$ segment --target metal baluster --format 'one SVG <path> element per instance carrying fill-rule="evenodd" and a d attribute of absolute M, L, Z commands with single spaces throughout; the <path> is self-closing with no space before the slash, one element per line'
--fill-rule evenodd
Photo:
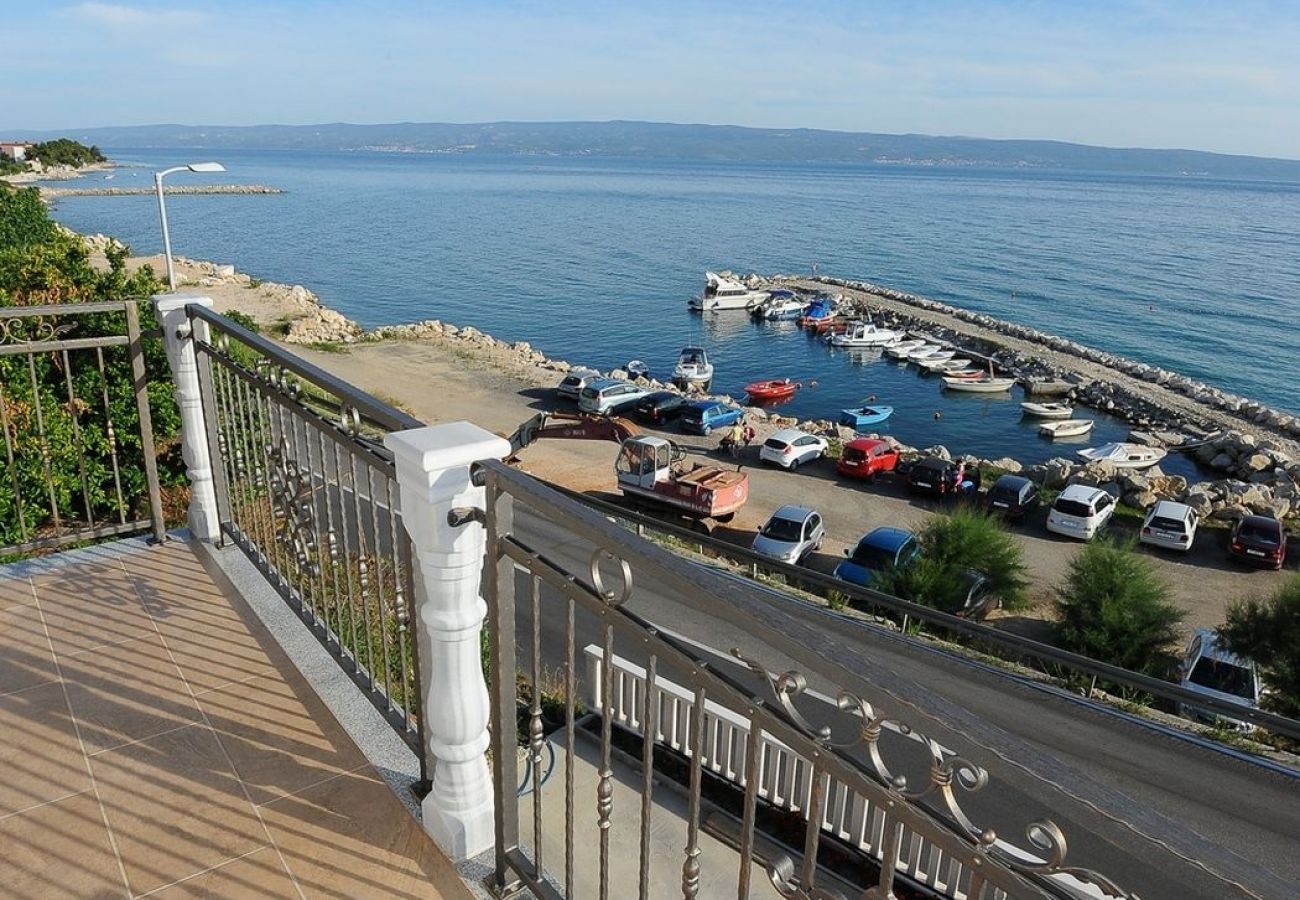
<path fill-rule="evenodd" d="M 574 882 L 574 836 L 575 802 L 574 779 L 576 687 L 575 662 L 575 602 L 570 596 L 567 600 L 566 629 L 565 633 L 566 657 L 565 691 L 566 699 L 566 745 L 565 778 L 565 896 L 572 898 Z"/>
<path fill-rule="evenodd" d="M 366 672 L 372 694 L 377 688 L 375 673 L 373 633 L 371 614 L 371 577 L 367 560 L 368 552 L 360 497 L 361 489 L 357 471 L 357 461 L 355 455 L 349 454 L 349 469 L 352 480 L 353 515 L 357 538 L 357 563 L 358 583 L 362 606 L 366 652 Z"/>
<path fill-rule="evenodd" d="M 221 524 L 223 528 L 237 522 L 242 511 L 247 490 L 246 481 L 240 465 L 241 454 L 237 446 L 237 439 L 233 423 L 234 415 L 229 382 L 231 377 L 222 363 L 205 354 L 207 377 L 201 384 L 209 384 L 212 389 L 211 401 L 215 407 L 212 423 L 215 427 L 215 437 L 225 481 L 225 489 L 217 493 L 219 498 L 224 495 Z"/>
<path fill-rule="evenodd" d="M 247 537 L 251 535 L 254 539 L 253 549 L 264 563 L 270 562 L 267 547 L 275 541 L 274 501 L 272 496 L 268 468 L 266 430 L 261 414 L 260 399 L 262 395 L 254 385 L 241 377 L 235 380 L 242 390 L 243 428 L 246 457 L 254 472 L 254 514 L 250 518 L 247 529 L 242 522 L 239 529 Z"/>
<path fill-rule="evenodd" d="M 817 858 L 822 827 L 824 802 L 824 777 L 816 765 L 817 755 L 813 759 L 811 790 L 807 810 L 807 819 L 804 854 L 800 877 L 800 890 L 811 894 L 815 887 L 817 868 Z"/>
<path fill-rule="evenodd" d="M 0 386 L 0 426 L 3 430 L 8 469 L 13 483 L 14 498 L 18 521 L 20 538 L 21 542 L 26 543 L 28 539 L 28 532 L 26 526 L 20 479 L 15 459 L 13 444 L 10 432 L 10 422 L 8 412 L 8 405 L 2 386 Z"/>
<path fill-rule="evenodd" d="M 654 769 L 654 752 L 658 731 L 657 656 L 652 654 L 647 663 L 643 692 L 643 705 L 640 725 L 643 739 L 642 765 L 643 769 L 640 844 L 639 900 L 647 900 L 649 893 L 650 828 Z M 651 636 L 657 635 L 657 630 L 651 629 Z"/>
<path fill-rule="evenodd" d="M 609 849 L 613 792 L 611 755 L 613 711 L 611 705 L 613 685 L 613 652 L 614 634 L 612 626 L 606 625 L 604 631 L 601 700 L 602 725 L 601 730 L 601 764 L 598 774 L 596 811 L 598 816 L 599 840 L 599 893 L 601 900 L 607 900 L 609 893 Z"/>
<path fill-rule="evenodd" d="M 517 850 L 519 841 L 516 703 L 517 699 L 515 575 L 513 562 L 502 551 L 502 541 L 513 532 L 513 497 L 497 489 L 496 477 L 489 475 L 486 487 L 485 505 L 487 530 L 482 592 L 487 605 L 490 658 L 490 738 L 494 762 L 492 773 L 494 800 L 495 856 L 495 888 L 498 896 L 510 896 L 519 885 L 508 856 Z"/>
<path fill-rule="evenodd" d="M 340 661 L 345 660 L 350 649 L 347 645 L 343 615 L 341 577 L 339 572 L 338 531 L 334 516 L 334 504 L 331 499 L 341 490 L 341 481 L 337 464 L 337 442 L 329 441 L 322 433 L 320 447 L 321 479 L 326 531 L 326 542 L 323 555 L 328 568 L 329 594 L 329 605 L 334 611 L 333 624 L 327 618 L 327 626 L 335 633 L 340 653 Z M 327 446 L 333 446 L 335 467 L 333 480 L 329 476 L 329 461 L 327 455 Z"/>
<path fill-rule="evenodd" d="M 401 564 L 401 542 L 404 532 L 399 532 L 397 504 L 394 495 L 395 480 L 381 475 L 384 486 L 389 519 L 394 591 L 393 606 L 397 629 L 396 642 L 398 646 L 403 715 L 406 719 L 416 707 L 411 701 L 413 683 L 411 679 L 411 654 L 409 645 L 410 623 L 409 595 L 405 588 L 404 576 L 407 570 Z"/>
<path fill-rule="evenodd" d="M 38 439 L 44 467 L 46 484 L 56 536 L 61 535 L 63 530 L 54 488 L 54 480 L 50 460 L 50 452 L 45 431 L 41 397 L 35 365 L 35 353 L 27 356 L 33 394 L 33 403 L 38 429 Z"/>
<path fill-rule="evenodd" d="M 529 740 L 533 802 L 533 824 L 534 876 L 540 880 L 543 872 L 542 827 L 542 766 L 543 730 L 541 697 L 542 687 L 540 604 L 540 579 L 534 575 L 531 579 L 531 657 L 532 696 L 530 707 Z"/>
<path fill-rule="evenodd" d="M 702 784 L 702 767 L 701 758 L 703 753 L 705 692 L 701 685 L 695 691 L 689 727 L 690 755 L 690 783 L 688 797 L 688 832 L 682 874 L 682 889 L 684 900 L 693 900 L 697 897 L 700 884 L 699 841 L 700 811 Z M 697 677 L 699 673 L 692 670 L 691 677 Z"/>
<path fill-rule="evenodd" d="M 90 497 L 89 482 L 85 463 L 87 452 L 83 439 L 74 387 L 72 382 L 71 365 L 68 350 L 61 351 L 68 402 L 67 411 L 72 424 L 74 441 L 77 452 L 77 459 L 87 528 L 94 528 L 95 518 Z"/>
<path fill-rule="evenodd" d="M 345 498 L 346 488 L 340 454 L 340 447 L 336 444 L 334 448 L 335 469 L 338 483 L 338 493 L 337 497 L 342 546 L 342 558 L 347 590 L 348 629 L 350 633 L 349 649 L 354 669 L 360 670 L 357 635 L 356 578 L 352 563 L 353 554 L 348 526 L 348 519 Z"/>
<path fill-rule="evenodd" d="M 166 524 L 161 495 L 161 484 L 157 463 L 148 393 L 148 383 L 137 304 L 133 301 L 127 301 L 124 305 L 128 342 L 128 350 L 131 366 L 143 460 L 145 471 L 154 540 L 160 543 L 166 539 Z"/>
<path fill-rule="evenodd" d="M 366 479 L 374 539 L 375 592 L 378 603 L 377 613 L 380 623 L 380 640 L 383 653 L 382 667 L 384 692 L 388 700 L 387 709 L 391 710 L 393 697 L 391 685 L 391 654 L 389 630 L 389 605 L 385 602 L 384 579 L 384 555 L 381 548 L 378 506 L 374 485 L 374 470 L 366 464 Z"/>
<path fill-rule="evenodd" d="M 749 897 L 753 854 L 757 796 L 760 773 L 760 762 L 761 746 L 760 741 L 761 727 L 756 719 L 757 709 L 751 708 L 747 710 L 748 726 L 745 755 L 745 787 L 741 836 L 739 877 L 737 896 L 742 900 Z"/>
<path fill-rule="evenodd" d="M 899 856 L 899 848 L 904 825 L 900 822 L 892 822 L 887 808 L 892 808 L 894 801 L 889 801 L 882 815 L 884 835 L 878 883 L 882 900 L 892 900 L 895 896 L 892 889 Z"/>

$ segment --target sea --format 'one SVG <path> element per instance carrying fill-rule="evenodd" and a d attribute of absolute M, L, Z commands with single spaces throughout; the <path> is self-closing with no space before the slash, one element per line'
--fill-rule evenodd
<path fill-rule="evenodd" d="M 174 253 L 231 264 L 261 279 L 306 285 L 326 303 L 368 327 L 430 318 L 475 327 L 508 341 L 527 340 L 547 355 L 608 370 L 637 358 L 665 377 L 683 345 L 704 345 L 718 370 L 713 389 L 740 395 L 746 382 L 790 376 L 806 385 L 781 411 L 802 418 L 830 418 L 869 399 L 897 410 L 883 428 L 907 444 L 1032 463 L 1126 436 L 1125 423 L 1085 411 L 1098 425 L 1084 441 L 1047 442 L 1021 414 L 1019 390 L 1000 396 L 945 394 L 937 381 L 870 351 L 836 351 L 788 323 L 756 324 L 742 311 L 692 314 L 685 301 L 702 289 L 705 270 L 826 274 L 867 280 L 1029 325 L 1184 374 L 1300 415 L 1293 365 L 1300 359 L 1300 183 L 1045 170 L 855 164 L 757 163 L 286 150 L 106 149 L 121 168 L 81 179 L 87 186 L 150 186 L 152 170 L 214 158 L 229 170 L 220 175 L 173 174 L 169 184 L 256 183 L 284 189 L 277 195 L 174 195 L 166 201 Z M 152 196 L 60 198 L 54 216 L 78 232 L 114 234 L 138 253 L 162 252 L 158 210 Z M 1170 457 L 1164 471 L 1198 476 L 1190 458 Z"/>

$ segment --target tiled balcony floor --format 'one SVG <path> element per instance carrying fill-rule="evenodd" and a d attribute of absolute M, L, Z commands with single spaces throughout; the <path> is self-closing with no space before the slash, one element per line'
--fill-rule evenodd
<path fill-rule="evenodd" d="M 231 600 L 211 581 L 187 543 L 176 542 L 53 565 L 36 574 L 0 567 L 0 896 L 11 898 L 204 897 L 469 897 L 463 883 L 241 599 Z"/>

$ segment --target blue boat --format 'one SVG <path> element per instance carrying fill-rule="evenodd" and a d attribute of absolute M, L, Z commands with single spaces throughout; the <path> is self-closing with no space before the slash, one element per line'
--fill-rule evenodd
<path fill-rule="evenodd" d="M 830 317 L 836 314 L 835 301 L 830 296 L 820 293 L 806 309 L 803 314 L 803 319 L 813 321 Z"/>
<path fill-rule="evenodd" d="M 868 406 L 859 408 L 842 410 L 839 419 L 840 423 L 858 430 L 866 426 L 882 423 L 891 416 L 894 410 L 892 406 Z"/>

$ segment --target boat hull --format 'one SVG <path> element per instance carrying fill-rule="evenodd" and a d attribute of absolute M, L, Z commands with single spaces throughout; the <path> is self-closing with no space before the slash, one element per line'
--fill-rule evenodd
<path fill-rule="evenodd" d="M 972 393 L 999 393 L 1009 391 L 1014 383 L 1014 379 L 975 379 L 955 378 L 946 376 L 942 379 L 944 388 L 954 391 Z"/>
<path fill-rule="evenodd" d="M 1059 438 L 1078 437 L 1090 433 L 1094 424 L 1092 420 L 1062 420 L 1043 424 L 1039 428 L 1039 434 L 1052 439 Z"/>

